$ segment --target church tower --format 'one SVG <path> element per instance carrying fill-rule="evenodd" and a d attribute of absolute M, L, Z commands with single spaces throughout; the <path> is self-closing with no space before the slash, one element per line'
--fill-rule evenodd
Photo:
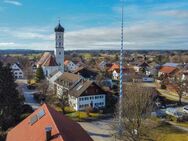
<path fill-rule="evenodd" d="M 55 53 L 56 61 L 60 69 L 60 70 L 64 72 L 64 29 L 61 25 L 59 20 L 59 24 L 55 27 L 55 42 L 56 40 L 55 45 L 56 43 L 55 48 Z"/>

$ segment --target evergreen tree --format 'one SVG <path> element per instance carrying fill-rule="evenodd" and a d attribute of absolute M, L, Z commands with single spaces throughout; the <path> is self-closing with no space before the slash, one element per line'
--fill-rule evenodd
<path fill-rule="evenodd" d="M 22 100 L 21 96 L 19 94 L 18 90 L 16 89 L 17 85 L 16 84 L 12 73 L 9 65 L 7 66 L 3 66 L 3 65 L 0 61 L 0 130 L 6 130 L 11 126 L 12 126 L 18 122 L 20 117 L 21 112 Z"/>
<path fill-rule="evenodd" d="M 44 72 L 43 74 L 43 70 L 40 66 L 38 69 L 37 67 L 35 78 L 36 82 L 40 82 L 40 81 L 45 79 Z"/>

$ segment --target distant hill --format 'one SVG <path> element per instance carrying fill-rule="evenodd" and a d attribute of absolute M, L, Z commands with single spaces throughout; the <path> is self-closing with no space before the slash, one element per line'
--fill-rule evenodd
<path fill-rule="evenodd" d="M 34 50 L 20 49 L 8 49 L 6 50 L 0 50 L 0 54 L 37 54 L 45 52 L 42 50 Z"/>
<path fill-rule="evenodd" d="M 51 50 L 37 50 L 21 49 L 9 49 L 5 50 L 0 50 L 0 54 L 26 54 L 24 55 L 31 54 L 37 54 L 42 53 L 47 51 L 50 52 L 54 52 Z M 135 53 L 135 52 L 143 54 L 141 53 L 150 53 L 148 52 L 152 53 L 151 52 L 163 54 L 164 53 L 169 53 L 176 52 L 180 53 L 185 52 L 183 53 L 188 52 L 188 50 L 126 50 L 127 53 Z M 68 50 L 66 51 L 65 49 L 65 52 L 69 54 L 70 53 L 92 53 L 96 54 L 101 53 L 119 53 L 119 50 Z"/>

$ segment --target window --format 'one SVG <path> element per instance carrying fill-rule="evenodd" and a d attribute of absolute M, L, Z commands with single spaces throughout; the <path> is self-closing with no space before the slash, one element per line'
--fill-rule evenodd
<path fill-rule="evenodd" d="M 59 55 L 61 55 L 61 52 L 59 52 Z"/>
<path fill-rule="evenodd" d="M 61 42 L 59 42 L 59 47 L 61 47 Z"/>
<path fill-rule="evenodd" d="M 59 36 L 59 39 L 61 39 L 61 36 Z"/>

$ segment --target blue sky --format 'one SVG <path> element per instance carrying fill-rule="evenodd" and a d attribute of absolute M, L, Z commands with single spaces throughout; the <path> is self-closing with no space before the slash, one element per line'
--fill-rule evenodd
<path fill-rule="evenodd" d="M 65 50 L 82 49 L 119 49 L 120 43 L 120 35 L 121 5 L 120 0 L 0 0 L 0 49 L 37 49 L 50 50 L 54 49 L 55 44 L 54 39 L 54 32 L 53 30 L 56 25 L 60 16 L 61 22 L 65 29 Z M 188 0 L 125 0 L 125 47 L 128 49 L 188 49 Z"/>

